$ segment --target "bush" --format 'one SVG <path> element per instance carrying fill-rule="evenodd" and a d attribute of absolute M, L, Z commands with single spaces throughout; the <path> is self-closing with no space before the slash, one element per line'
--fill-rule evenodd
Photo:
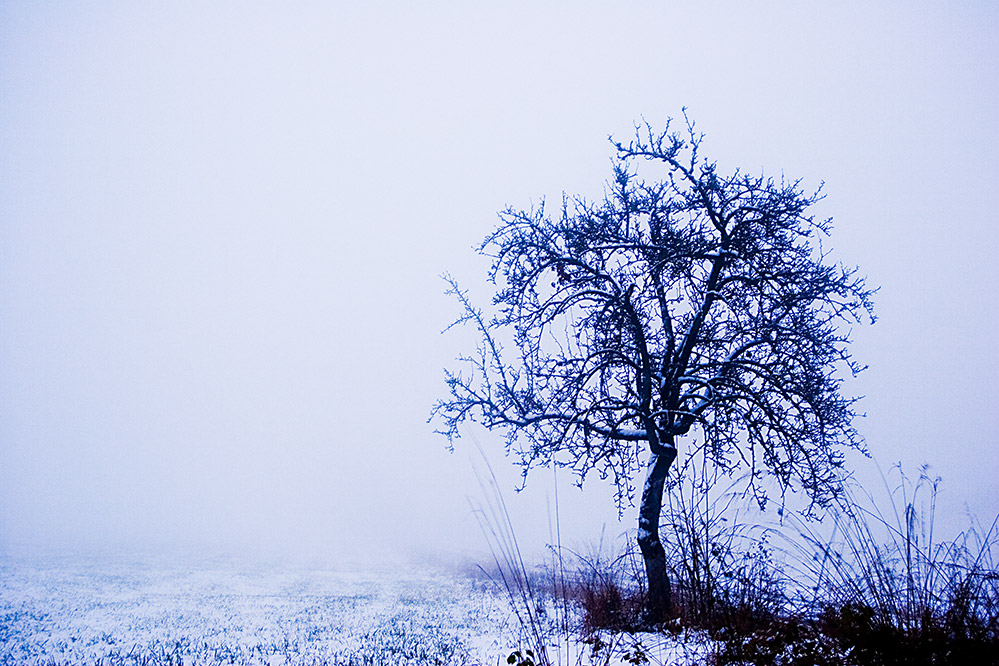
<path fill-rule="evenodd" d="M 781 612 L 785 605 L 785 583 L 779 567 L 774 564 L 769 534 L 762 526 L 749 524 L 740 517 L 751 509 L 752 500 L 734 490 L 738 485 L 709 463 L 702 454 L 687 459 L 672 481 L 661 530 L 667 547 L 670 575 L 674 582 L 674 615 L 683 626 L 706 629 L 713 635 L 721 631 L 747 633 L 770 624 Z"/>
<path fill-rule="evenodd" d="M 711 661 L 716 665 L 798 666 L 999 665 L 999 572 L 993 555 L 999 538 L 999 518 L 985 531 L 977 522 L 951 540 L 940 540 L 934 525 L 938 481 L 922 473 L 914 484 L 897 468 L 894 488 L 886 479 L 887 501 L 879 502 L 857 485 L 845 485 L 841 501 L 811 519 L 788 513 L 780 525 L 769 527 L 745 519 L 753 501 L 701 458 L 691 457 L 672 482 L 661 528 L 674 587 L 674 609 L 658 629 L 678 634 L 687 629 L 704 631 L 713 642 Z M 523 629 L 524 643 L 534 648 L 530 659 L 538 664 L 558 663 L 546 649 L 563 644 L 568 655 L 571 632 L 581 630 L 594 655 L 605 659 L 622 644 L 605 633 L 647 630 L 643 564 L 633 545 L 616 555 L 605 554 L 602 542 L 586 556 L 557 546 L 548 575 L 539 577 L 525 566 L 500 497 L 494 517 L 483 524 L 495 545 L 497 571 Z M 649 659 L 636 647 L 635 664 Z M 771 545 L 779 537 L 784 540 L 781 547 Z"/>
<path fill-rule="evenodd" d="M 985 532 L 976 522 L 952 540 L 939 541 L 935 529 L 935 513 L 939 479 L 931 479 L 924 469 L 914 484 L 898 466 L 893 470 L 894 486 L 886 479 L 887 501 L 880 503 L 858 486 L 846 486 L 843 500 L 826 514 L 832 525 L 832 535 L 822 537 L 812 523 L 791 519 L 799 531 L 787 554 L 800 580 L 807 582 L 799 588 L 799 599 L 809 598 L 801 610 L 817 620 L 817 630 L 838 643 L 841 652 L 850 654 L 848 663 L 860 665 L 923 664 L 999 664 L 999 578 L 992 552 L 997 541 L 996 522 Z"/>
<path fill-rule="evenodd" d="M 635 631 L 642 625 L 642 615 L 645 605 L 645 594 L 640 561 L 633 546 L 634 540 L 628 539 L 629 546 L 616 555 L 605 551 L 603 536 L 599 543 L 584 554 L 567 548 L 555 553 L 555 564 L 559 575 L 551 577 L 559 583 L 554 592 L 561 598 L 575 605 L 581 610 L 583 634 L 590 636 L 602 630 L 621 631 Z"/>
<path fill-rule="evenodd" d="M 856 486 L 847 486 L 842 501 L 812 521 L 790 515 L 781 529 L 746 524 L 738 496 L 707 466 L 683 469 L 665 512 L 662 532 L 667 542 L 674 588 L 674 615 L 662 629 L 702 629 L 716 642 L 715 664 L 859 666 L 999 664 L 999 573 L 992 553 L 998 539 L 996 522 L 987 531 L 975 524 L 952 540 L 940 541 L 934 526 L 938 482 L 923 473 L 914 484 L 898 468 L 895 488 L 886 481 L 888 500 L 879 502 Z M 632 631 L 640 627 L 643 602 L 639 557 L 627 550 L 622 556 L 582 558 L 566 594 L 581 605 L 586 632 L 604 629 Z M 780 549 L 770 544 L 778 533 L 786 540 Z"/>

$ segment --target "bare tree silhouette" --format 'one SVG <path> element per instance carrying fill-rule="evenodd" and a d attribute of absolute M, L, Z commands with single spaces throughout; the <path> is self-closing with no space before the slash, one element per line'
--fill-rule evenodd
<path fill-rule="evenodd" d="M 864 447 L 852 424 L 854 399 L 840 394 L 842 378 L 861 369 L 850 357 L 848 323 L 872 318 L 871 291 L 854 270 L 829 262 L 821 242 L 831 229 L 829 220 L 816 220 L 808 211 L 822 194 L 804 194 L 799 183 L 740 173 L 723 175 L 699 154 L 703 137 L 686 118 L 681 132 L 642 127 L 628 144 L 612 141 L 618 154 L 603 202 L 564 198 L 559 213 L 552 217 L 543 205 L 530 210 L 505 209 L 499 227 L 483 241 L 479 252 L 492 257 L 493 307 L 488 314 L 475 306 L 452 278 L 446 276 L 465 313 L 456 323 L 476 326 L 482 342 L 474 354 L 460 357 L 460 369 L 445 372 L 449 395 L 436 404 L 432 417 L 451 442 L 466 419 L 506 431 L 507 452 L 516 454 L 525 474 L 534 466 L 553 464 L 573 469 L 581 482 L 592 471 L 616 483 L 619 508 L 634 500 L 634 477 L 645 467 L 637 533 L 648 579 L 648 618 L 655 622 L 669 612 L 671 591 L 659 526 L 666 477 L 683 436 L 725 469 L 746 468 L 749 487 L 763 505 L 768 500 L 761 479 L 771 476 L 780 492 L 802 489 L 813 502 L 823 505 L 836 495 L 844 448 Z M 657 178 L 645 181 L 637 173 L 647 170 Z"/>

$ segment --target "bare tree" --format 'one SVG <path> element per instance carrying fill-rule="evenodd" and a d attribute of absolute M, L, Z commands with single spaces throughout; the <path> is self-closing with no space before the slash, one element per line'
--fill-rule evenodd
<path fill-rule="evenodd" d="M 492 314 L 483 314 L 449 276 L 451 288 L 465 309 L 459 323 L 472 323 L 482 338 L 476 354 L 459 358 L 462 370 L 445 373 L 450 395 L 434 406 L 439 430 L 453 441 L 465 419 L 507 431 L 507 452 L 517 454 L 525 476 L 532 467 L 553 464 L 573 469 L 581 482 L 591 471 L 616 482 L 619 509 L 633 500 L 635 474 L 646 468 L 639 509 L 638 541 L 648 577 L 648 618 L 661 619 L 670 607 L 670 585 L 659 527 L 665 481 L 682 436 L 725 469 L 747 469 L 748 487 L 764 505 L 767 486 L 804 492 L 811 502 L 823 505 L 836 496 L 844 448 L 864 449 L 852 425 L 854 399 L 840 394 L 843 375 L 860 371 L 848 352 L 848 324 L 872 317 L 870 291 L 854 270 L 829 262 L 821 243 L 831 224 L 807 214 L 822 194 L 805 194 L 798 183 L 735 172 L 725 177 L 698 155 L 703 138 L 688 119 L 682 132 L 641 128 L 627 145 L 613 141 L 618 156 L 602 203 L 565 199 L 556 218 L 542 206 L 526 211 L 508 209 L 500 214 L 501 225 L 481 244 L 480 252 L 493 258 L 490 278 L 495 287 Z M 655 173 L 655 181 L 638 178 L 639 169 Z"/>

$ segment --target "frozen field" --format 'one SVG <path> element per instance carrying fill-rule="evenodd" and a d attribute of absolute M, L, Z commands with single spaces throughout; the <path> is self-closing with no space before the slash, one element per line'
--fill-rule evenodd
<path fill-rule="evenodd" d="M 452 574 L 407 568 L 357 569 L 279 568 L 221 560 L 183 564 L 160 561 L 123 561 L 104 558 L 72 561 L 52 559 L 32 562 L 0 559 L 0 664 L 355 664 L 439 664 L 494 663 L 511 650 L 516 634 L 506 599 L 489 588 L 488 582 Z"/>
<path fill-rule="evenodd" d="M 471 576 L 429 567 L 295 567 L 225 560 L 180 561 L 163 559 L 127 560 L 116 558 L 18 560 L 0 558 L 0 666 L 53 666 L 88 664 L 104 666 L 217 665 L 221 664 L 388 665 L 506 664 L 511 651 L 520 646 L 521 629 L 505 592 L 485 576 Z M 550 605 L 543 615 L 548 621 L 545 641 L 553 664 L 626 664 L 638 640 L 651 664 L 687 664 L 699 662 L 705 647 L 703 642 L 666 641 L 658 636 L 606 638 L 615 646 L 613 659 L 608 652 L 598 655 L 574 633 L 557 630 L 559 611 Z"/>

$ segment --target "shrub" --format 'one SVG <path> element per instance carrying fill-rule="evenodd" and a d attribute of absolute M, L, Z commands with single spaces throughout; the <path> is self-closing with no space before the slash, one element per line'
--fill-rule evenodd
<path fill-rule="evenodd" d="M 999 664 L 999 579 L 992 551 L 997 542 L 996 522 L 985 532 L 976 522 L 951 541 L 939 541 L 935 532 L 935 513 L 939 479 L 930 479 L 924 468 L 915 484 L 896 466 L 897 483 L 892 488 L 886 479 L 889 500 L 881 505 L 857 486 L 848 487 L 844 502 L 829 511 L 834 533 L 824 538 L 809 524 L 799 520 L 798 571 L 810 582 L 812 614 L 818 615 L 820 630 L 849 652 L 852 664 Z"/>
<path fill-rule="evenodd" d="M 713 635 L 721 631 L 745 633 L 768 624 L 780 614 L 785 604 L 784 581 L 779 567 L 774 564 L 769 534 L 762 526 L 745 522 L 740 517 L 751 510 L 753 500 L 736 491 L 740 480 L 733 482 L 700 454 L 688 458 L 671 484 L 671 490 L 664 514 L 663 534 L 672 554 L 668 561 L 674 585 L 674 613 L 684 626 L 707 629 Z"/>

